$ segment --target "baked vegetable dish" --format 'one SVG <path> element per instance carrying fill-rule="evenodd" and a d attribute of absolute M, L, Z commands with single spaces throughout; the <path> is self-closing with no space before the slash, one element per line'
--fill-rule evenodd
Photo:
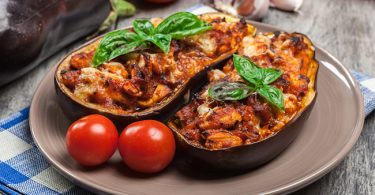
<path fill-rule="evenodd" d="M 315 96 L 315 78 L 318 66 L 314 58 L 314 48 L 309 40 L 303 35 L 296 33 L 291 34 L 276 32 L 274 33 L 261 33 L 255 36 L 248 36 L 244 38 L 238 51 L 239 55 L 235 55 L 221 70 L 217 69 L 208 72 L 209 83 L 201 90 L 191 102 L 176 113 L 174 121 L 170 122 L 170 126 L 184 137 L 191 144 L 195 146 L 215 150 L 260 142 L 278 132 L 291 120 L 308 106 Z"/>
<path fill-rule="evenodd" d="M 133 122 L 148 119 L 156 119 L 165 122 L 173 132 L 177 148 L 200 165 L 206 164 L 215 169 L 224 170 L 249 169 L 260 165 L 274 158 L 292 142 L 299 132 L 298 126 L 307 120 L 316 96 L 315 86 L 318 67 L 314 54 L 314 47 L 307 37 L 299 33 L 269 32 L 255 34 L 256 29 L 248 22 L 222 13 L 211 13 L 198 16 L 185 12 L 178 12 L 164 19 L 136 19 L 131 28 L 113 31 L 86 44 L 69 54 L 58 64 L 55 74 L 55 86 L 58 103 L 68 117 L 75 120 L 90 114 L 100 114 L 108 118 L 120 129 Z"/>
<path fill-rule="evenodd" d="M 246 22 L 233 17 L 211 14 L 201 16 L 199 21 L 203 23 L 202 27 L 194 28 L 198 33 L 176 33 L 169 37 L 163 31 L 170 26 L 176 23 L 176 18 L 180 19 L 187 15 L 191 17 L 198 17 L 192 14 L 182 12 L 171 16 L 163 21 L 159 19 L 154 19 L 149 22 L 145 20 L 139 20 L 134 23 L 133 28 L 128 31 L 121 30 L 108 33 L 105 37 L 94 42 L 74 53 L 63 61 L 57 70 L 56 77 L 57 81 L 67 94 L 87 106 L 118 114 L 126 114 L 138 112 L 154 107 L 175 94 L 192 77 L 214 63 L 228 57 L 238 50 L 241 40 L 246 36 L 255 34 L 255 28 Z M 109 52 L 108 47 L 122 42 L 134 41 L 118 49 L 130 51 L 122 55 L 115 56 L 117 51 L 113 50 L 110 57 L 105 56 Z M 159 30 L 161 33 L 143 39 L 156 44 L 140 43 L 144 32 L 140 32 L 148 25 L 151 30 Z M 189 26 L 191 21 L 181 21 L 182 25 Z M 129 46 L 134 43 L 137 48 Z M 171 45 L 162 44 L 167 41 Z"/>

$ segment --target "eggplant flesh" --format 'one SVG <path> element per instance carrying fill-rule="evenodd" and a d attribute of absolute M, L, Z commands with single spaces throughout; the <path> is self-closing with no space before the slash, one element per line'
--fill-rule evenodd
<path fill-rule="evenodd" d="M 206 102 L 218 106 L 213 100 L 206 97 L 207 88 L 212 83 L 219 82 L 224 80 L 234 82 L 232 79 L 237 79 L 238 74 L 233 75 L 233 70 L 224 73 L 222 78 L 215 80 L 218 77 L 208 75 L 206 80 L 209 80 L 195 97 L 196 101 L 188 104 L 182 112 L 172 117 L 167 123 L 175 135 L 178 150 L 182 153 L 186 153 L 189 158 L 193 160 L 191 165 L 196 166 L 215 171 L 224 171 L 247 170 L 252 169 L 265 163 L 271 160 L 281 153 L 296 137 L 304 123 L 308 119 L 316 98 L 316 80 L 318 68 L 318 64 L 315 60 L 314 51 L 311 41 L 304 36 L 298 33 L 287 34 L 289 33 L 274 32 L 276 33 L 266 33 L 260 38 L 255 41 L 252 37 L 242 43 L 252 43 L 256 44 L 261 43 L 270 44 L 265 40 L 268 38 L 285 47 L 290 43 L 293 49 L 301 50 L 306 49 L 304 53 L 296 55 L 306 60 L 308 57 L 311 61 L 305 61 L 307 66 L 301 66 L 297 62 L 296 66 L 302 70 L 307 76 L 310 81 L 306 92 L 300 100 L 302 106 L 295 113 L 289 116 L 293 116 L 283 124 L 286 124 L 271 134 L 256 141 L 250 142 L 243 141 L 243 145 L 236 142 L 231 146 L 219 148 L 210 148 L 207 143 L 205 132 L 215 130 L 214 121 L 208 129 L 201 126 L 208 123 L 205 121 L 201 122 L 199 107 Z M 255 61 L 261 62 L 263 60 L 262 55 L 268 55 L 262 49 L 266 48 L 259 45 L 244 45 L 239 49 L 239 53 L 249 57 Z M 220 107 L 210 108 L 211 111 L 204 113 L 208 116 L 212 116 L 209 120 L 222 120 L 214 116 L 214 109 L 220 109 Z M 231 137 L 225 140 L 222 136 L 221 139 L 222 143 L 228 144 L 229 139 L 237 141 Z M 223 130 L 231 136 L 236 137 L 236 134 L 232 134 L 232 130 Z M 231 105 L 230 100 L 225 103 L 221 102 L 225 108 Z M 246 105 L 247 99 L 245 101 L 237 102 L 236 106 L 244 104 Z M 284 36 L 287 35 L 292 35 L 289 39 L 273 36 Z M 230 70 L 231 64 L 230 63 L 222 69 Z M 255 48 L 261 48 L 258 56 Z M 299 75 L 295 78 L 307 79 L 303 76 Z M 190 108 L 197 109 L 196 112 L 191 112 Z M 229 128 L 235 128 L 239 121 Z M 199 138 L 195 133 L 198 128 L 199 132 Z M 279 83 L 285 83 L 282 77 Z M 288 52 L 281 50 L 282 55 Z M 285 56 L 286 62 L 291 59 Z M 272 44 L 273 51 L 277 50 Z M 278 42 L 278 38 L 285 42 Z M 188 126 L 188 129 L 184 130 L 184 126 Z M 289 76 L 289 71 L 284 72 Z M 229 112 L 225 116 L 231 116 Z M 262 65 L 268 68 L 269 65 Z M 245 111 L 240 110 L 239 114 Z M 278 114 L 283 114 L 279 110 Z M 281 59 L 278 55 L 277 59 Z M 303 37 L 303 39 L 296 39 Z"/>
<path fill-rule="evenodd" d="M 248 145 L 244 145 L 231 148 L 227 148 L 218 150 L 208 150 L 205 148 L 192 145 L 189 140 L 188 140 L 181 135 L 178 130 L 179 127 L 173 122 L 169 120 L 168 125 L 172 130 L 176 139 L 176 144 L 178 153 L 183 153 L 188 155 L 180 156 L 180 158 L 186 158 L 191 159 L 187 165 L 196 168 L 217 172 L 246 171 L 256 168 L 270 161 L 275 158 L 290 145 L 300 132 L 300 127 L 304 125 L 305 121 L 309 118 L 312 108 L 315 103 L 315 97 L 313 101 L 299 116 L 296 116 L 293 120 L 276 134 L 266 139 L 256 143 Z"/>
<path fill-rule="evenodd" d="M 168 121 L 168 127 L 170 127 L 175 137 L 177 149 L 178 153 L 188 154 L 183 156 L 182 155 L 178 156 L 183 159 L 186 158 L 191 159 L 186 161 L 188 166 L 216 172 L 239 171 L 247 171 L 260 166 L 270 161 L 275 158 L 290 145 L 298 135 L 301 128 L 308 119 L 316 100 L 315 95 L 312 101 L 302 112 L 300 112 L 296 115 L 293 120 L 289 121 L 288 124 L 275 134 L 265 139 L 258 142 L 234 147 L 215 150 L 210 150 L 204 147 L 195 145 L 189 140 L 184 137 L 180 132 L 181 127 L 176 119 L 172 117 L 172 119 Z"/>
<path fill-rule="evenodd" d="M 4 85 L 29 71 L 56 52 L 74 41 L 96 30 L 110 13 L 111 7 L 109 0 L 40 0 L 36 1 L 32 0 L 27 1 L 21 0 L 8 0 L 0 3 L 0 63 L 2 67 L 0 73 L 0 86 Z"/>
<path fill-rule="evenodd" d="M 215 56 L 209 64 L 205 65 L 203 69 L 195 73 L 192 78 L 187 79 L 185 82 L 173 90 L 172 94 L 166 97 L 156 104 L 154 106 L 133 112 L 124 112 L 124 110 L 118 109 L 108 108 L 99 104 L 92 103 L 81 99 L 75 96 L 74 92 L 63 83 L 61 73 L 66 70 L 69 70 L 70 61 L 74 55 L 87 52 L 91 52 L 95 50 L 101 41 L 101 37 L 98 37 L 82 46 L 69 54 L 58 63 L 55 74 L 55 88 L 58 95 L 58 101 L 62 110 L 70 119 L 75 120 L 86 115 L 95 113 L 97 114 L 101 114 L 109 118 L 121 129 L 126 125 L 138 120 L 151 119 L 156 119 L 164 121 L 176 111 L 184 101 L 186 103 L 187 92 L 196 88 L 195 86 L 201 83 L 199 78 L 204 78 L 207 71 L 213 68 L 220 68 L 222 64 L 221 62 L 230 57 L 237 50 L 237 46 L 231 42 L 229 43 L 236 46 L 236 48 L 231 48 L 227 51 Z M 229 21 L 234 22 L 233 27 L 236 25 L 243 25 L 240 20 L 227 15 L 214 13 L 216 14 L 206 14 L 202 16 L 206 17 L 209 19 L 220 17 L 221 18 L 226 18 L 225 22 Z M 249 24 L 244 27 L 249 28 L 246 32 L 254 34 L 253 27 Z M 200 34 L 190 38 L 195 39 Z M 223 20 L 215 20 L 219 22 Z"/>
<path fill-rule="evenodd" d="M 208 168 L 220 171 L 245 170 L 251 169 L 261 165 L 271 160 L 281 153 L 296 137 L 299 133 L 299 129 L 308 118 L 316 99 L 316 92 L 315 88 L 318 64 L 310 71 L 312 87 L 310 92 L 308 101 L 285 126 L 276 133 L 256 143 L 248 144 L 215 150 L 211 150 L 201 146 L 194 145 L 180 133 L 181 126 L 173 115 L 183 106 L 193 98 L 193 94 L 208 82 L 207 72 L 212 69 L 222 68 L 227 60 L 234 52 L 243 53 L 247 52 L 242 48 L 222 56 L 213 63 L 202 70 L 189 80 L 178 90 L 158 104 L 148 109 L 137 112 L 126 114 L 120 114 L 104 108 L 100 106 L 96 106 L 81 100 L 74 96 L 70 90 L 62 83 L 60 74 L 64 67 L 68 66 L 69 60 L 72 55 L 85 51 L 96 49 L 102 37 L 98 37 L 82 46 L 69 54 L 58 63 L 55 74 L 55 89 L 57 94 L 57 98 L 61 108 L 67 117 L 74 120 L 89 114 L 101 114 L 111 119 L 119 129 L 132 122 L 147 119 L 156 119 L 167 123 L 174 133 L 178 150 L 182 153 L 186 153 L 195 163 Z M 298 42 L 298 40 L 292 40 L 291 43 Z M 215 13 L 214 15 L 224 15 Z M 274 34 L 280 34 L 279 31 Z"/>

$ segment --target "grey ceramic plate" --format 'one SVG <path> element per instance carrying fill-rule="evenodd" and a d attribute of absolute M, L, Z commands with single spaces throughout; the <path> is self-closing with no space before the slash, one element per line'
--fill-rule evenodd
<path fill-rule="evenodd" d="M 341 63 L 324 50 L 316 46 L 316 57 L 320 64 L 318 75 L 317 88 L 318 94 L 317 99 L 309 118 L 299 127 L 301 132 L 294 142 L 279 156 L 267 164 L 252 171 L 236 174 L 218 174 L 200 173 L 195 170 L 187 169 L 176 161 L 165 171 L 159 174 L 151 176 L 140 175 L 130 171 L 122 164 L 120 156 L 116 153 L 106 165 L 93 169 L 86 169 L 79 166 L 69 157 L 65 145 L 65 134 L 70 122 L 63 114 L 57 103 L 53 82 L 54 78 L 54 69 L 50 71 L 41 83 L 34 96 L 30 111 L 30 127 L 35 142 L 46 159 L 62 174 L 77 184 L 96 192 L 120 194 L 191 194 L 195 193 L 204 194 L 264 194 L 292 192 L 313 182 L 334 168 L 345 156 L 350 150 L 360 135 L 364 120 L 363 100 L 357 83 Z M 253 22 L 259 31 L 274 31 L 279 29 L 263 24 Z"/>

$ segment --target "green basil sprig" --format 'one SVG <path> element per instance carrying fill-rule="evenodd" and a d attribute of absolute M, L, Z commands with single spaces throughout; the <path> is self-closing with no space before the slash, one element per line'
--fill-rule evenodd
<path fill-rule="evenodd" d="M 141 37 L 135 33 L 125 30 L 117 30 L 107 33 L 107 35 L 103 37 L 98 48 L 95 53 L 93 59 L 91 63 L 93 68 L 94 67 L 98 67 L 102 63 L 121 55 L 127 53 L 134 51 L 143 43 L 143 41 Z"/>
<path fill-rule="evenodd" d="M 228 100 L 240 100 L 245 98 L 249 96 L 255 89 L 252 87 L 243 83 L 231 82 L 224 81 L 216 84 L 208 89 L 208 94 L 209 96 L 221 101 Z"/>
<path fill-rule="evenodd" d="M 162 34 L 169 34 L 171 35 L 173 39 L 181 39 L 187 36 L 198 34 L 205 31 L 212 29 L 212 26 L 210 25 L 206 22 L 202 20 L 201 20 L 195 15 L 191 13 L 187 12 L 178 12 L 168 17 L 160 23 L 157 27 L 157 32 L 161 33 Z"/>
<path fill-rule="evenodd" d="M 256 92 L 261 96 L 268 102 L 279 109 L 284 111 L 284 99 L 283 94 L 281 90 L 268 84 L 270 84 L 278 79 L 282 75 L 282 71 L 277 70 L 272 68 L 261 68 L 251 61 L 244 57 L 233 54 L 233 60 L 234 66 L 238 73 L 242 78 L 248 82 L 248 86 L 242 83 L 238 83 L 222 82 L 215 85 L 209 88 L 208 92 L 208 96 L 220 101 L 227 100 L 240 100 L 248 97 L 251 93 Z"/>
<path fill-rule="evenodd" d="M 167 34 L 160 34 L 154 27 L 152 23 L 148 20 L 144 19 L 139 19 L 141 20 L 135 20 L 133 23 L 133 27 L 135 32 L 141 37 L 143 41 L 147 41 L 151 42 L 160 48 L 163 52 L 167 53 L 169 51 L 170 47 L 170 43 L 172 38 L 171 35 Z"/>
<path fill-rule="evenodd" d="M 213 27 L 206 22 L 201 20 L 194 14 L 187 12 L 178 12 L 166 18 L 155 28 L 149 20 L 143 19 L 138 19 L 133 22 L 133 28 L 135 32 L 131 32 L 127 30 L 119 30 L 111 32 L 105 35 L 99 45 L 94 55 L 91 66 L 97 68 L 103 63 L 125 54 L 141 49 L 149 47 L 151 43 L 157 46 L 165 53 L 169 52 L 170 48 L 171 39 L 181 39 L 187 36 L 198 34 L 205 31 L 209 30 Z"/>

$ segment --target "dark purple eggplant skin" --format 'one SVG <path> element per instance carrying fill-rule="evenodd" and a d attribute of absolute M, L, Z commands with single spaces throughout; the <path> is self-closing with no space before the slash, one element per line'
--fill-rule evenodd
<path fill-rule="evenodd" d="M 69 53 L 57 63 L 54 80 L 55 90 L 57 97 L 58 104 L 65 115 L 72 121 L 74 121 L 90 114 L 100 114 L 105 116 L 111 120 L 115 124 L 119 131 L 131 123 L 141 120 L 151 119 L 158 120 L 165 123 L 186 103 L 189 102 L 193 95 L 201 86 L 207 82 L 207 73 L 209 70 L 221 68 L 224 66 L 226 61 L 231 57 L 233 53 L 226 54 L 218 58 L 216 62 L 214 62 L 199 72 L 190 79 L 179 89 L 166 99 L 154 106 L 150 108 L 136 112 L 127 114 L 120 114 L 94 108 L 79 100 L 72 95 L 69 95 L 68 89 L 58 80 L 58 74 L 61 74 L 59 68 L 67 58 L 73 54 L 73 53 L 86 48 L 104 36 L 104 34 L 86 43 Z"/>
<path fill-rule="evenodd" d="M 131 123 L 136 121 L 149 119 L 158 120 L 165 123 L 182 107 L 183 103 L 188 102 L 191 97 L 189 94 L 193 94 L 197 87 L 198 87 L 203 83 L 202 80 L 204 80 L 208 71 L 214 68 L 220 68 L 225 64 L 220 61 L 213 64 L 208 67 L 195 75 L 194 78 L 189 80 L 184 86 L 165 101 L 151 108 L 144 111 L 126 114 L 119 114 L 107 112 L 92 108 L 83 104 L 71 97 L 62 89 L 61 84 L 55 76 L 55 80 L 54 78 L 55 90 L 57 95 L 57 99 L 60 106 L 63 112 L 70 120 L 74 121 L 82 117 L 86 116 L 90 114 L 100 114 L 105 116 L 111 120 L 116 126 L 120 131 L 125 127 Z"/>
<path fill-rule="evenodd" d="M 175 93 L 171 95 L 168 99 L 151 108 L 144 111 L 126 114 L 119 114 L 107 112 L 92 108 L 74 99 L 74 97 L 69 96 L 65 90 L 61 87 L 62 83 L 59 82 L 56 75 L 54 81 L 56 94 L 58 103 L 64 114 L 72 121 L 74 121 L 82 117 L 86 116 L 90 114 L 100 114 L 105 116 L 111 120 L 115 124 L 119 131 L 131 123 L 141 120 L 151 119 L 158 120 L 165 123 L 181 108 L 184 103 L 188 102 L 191 98 L 190 94 L 193 94 L 197 87 L 205 83 L 207 72 L 212 69 L 216 68 L 220 68 L 224 65 L 223 60 L 213 64 L 208 67 L 195 75 L 193 79 L 191 79 L 179 90 Z M 54 73 L 58 75 L 58 72 Z"/>
<path fill-rule="evenodd" d="M 175 137 L 178 153 L 188 154 L 181 158 L 189 158 L 191 163 L 189 165 L 200 169 L 218 172 L 237 171 L 245 171 L 253 169 L 262 165 L 270 161 L 276 157 L 289 146 L 299 133 L 305 122 L 308 119 L 316 99 L 316 94 L 314 100 L 297 116 L 278 132 L 272 136 L 258 142 L 247 145 L 243 145 L 219 150 L 209 150 L 203 147 L 198 147 L 191 144 L 178 132 L 178 128 L 172 120 L 168 122 L 168 125 L 171 129 Z"/>
<path fill-rule="evenodd" d="M 188 158 L 190 163 L 188 166 L 216 172 L 241 171 L 247 171 L 260 166 L 270 161 L 276 157 L 289 146 L 297 136 L 308 118 L 316 101 L 317 95 L 316 87 L 317 79 L 317 69 L 314 88 L 315 93 L 312 101 L 281 129 L 276 133 L 269 137 L 258 142 L 250 144 L 216 150 L 210 150 L 202 146 L 200 147 L 191 144 L 179 131 L 180 128 L 177 117 L 173 116 L 168 119 L 167 125 L 173 132 L 176 142 L 177 152 L 185 154 L 182 158 Z M 201 78 L 200 82 L 207 83 L 207 77 L 205 81 Z"/>
<path fill-rule="evenodd" d="M 0 3 L 0 86 L 1 86 L 17 78 L 26 73 L 38 65 L 44 60 L 59 50 L 76 40 L 97 30 L 111 11 L 110 0 L 16 0 L 10 0 Z"/>
<path fill-rule="evenodd" d="M 308 119 L 316 101 L 318 93 L 316 85 L 317 85 L 319 66 L 319 62 L 315 61 L 318 65 L 315 73 L 314 90 L 315 93 L 311 102 L 307 105 L 290 121 L 281 129 L 273 135 L 255 143 L 216 150 L 210 150 L 204 147 L 199 147 L 192 144 L 179 132 L 179 123 L 177 118 L 173 116 L 168 119 L 167 125 L 173 132 L 176 142 L 177 153 L 181 153 L 180 158 L 188 158 L 183 161 L 190 162 L 186 165 L 196 168 L 217 172 L 227 172 L 248 171 L 258 167 L 267 163 L 279 155 L 293 142 Z M 200 83 L 200 86 L 207 84 L 208 78 L 201 77 L 199 81 L 197 79 L 196 83 Z M 312 59 L 316 59 L 315 52 Z M 199 91 L 196 87 L 194 91 L 198 92 Z M 306 35 L 304 36 L 311 42 Z"/>

